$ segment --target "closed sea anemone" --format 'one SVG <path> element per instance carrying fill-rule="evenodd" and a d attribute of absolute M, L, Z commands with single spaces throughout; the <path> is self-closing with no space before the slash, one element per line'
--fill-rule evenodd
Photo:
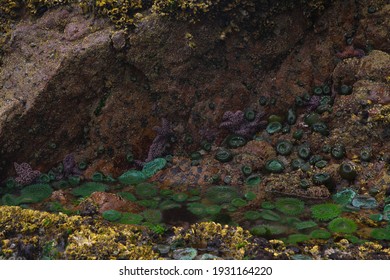
<path fill-rule="evenodd" d="M 301 214 L 304 210 L 304 203 L 302 200 L 295 198 L 278 198 L 275 203 L 276 209 L 284 214 L 291 216 L 297 216 Z"/>
<path fill-rule="evenodd" d="M 311 207 L 312 217 L 317 220 L 324 221 L 328 221 L 333 219 L 337 217 L 341 214 L 342 211 L 340 206 L 336 204 L 330 203 L 327 203 L 323 204 L 318 204 Z"/>

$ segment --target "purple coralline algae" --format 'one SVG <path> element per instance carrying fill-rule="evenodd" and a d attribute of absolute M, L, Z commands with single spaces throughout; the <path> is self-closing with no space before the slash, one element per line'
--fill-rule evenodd
<path fill-rule="evenodd" d="M 261 119 L 265 114 L 261 112 L 256 112 L 254 120 L 247 120 L 243 111 L 239 110 L 235 112 L 229 111 L 225 112 L 222 119 L 222 122 L 219 127 L 227 129 L 230 132 L 234 134 L 248 138 L 250 138 L 259 131 L 259 129 L 265 126 L 267 122 Z"/>
<path fill-rule="evenodd" d="M 15 179 L 16 182 L 24 186 L 33 183 L 39 176 L 41 174 L 40 171 L 34 170 L 32 168 L 28 163 L 23 163 L 19 164 L 15 162 L 14 165 L 15 170 L 17 174 L 17 176 Z"/>

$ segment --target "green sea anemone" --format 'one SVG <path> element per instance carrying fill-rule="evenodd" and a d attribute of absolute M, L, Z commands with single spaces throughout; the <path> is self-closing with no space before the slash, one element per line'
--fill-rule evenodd
<path fill-rule="evenodd" d="M 315 229 L 317 230 L 313 230 L 310 234 L 311 238 L 316 239 L 329 239 L 331 237 L 331 233 L 328 231 L 324 229 Z"/>
<path fill-rule="evenodd" d="M 145 181 L 147 178 L 147 177 L 143 172 L 135 170 L 129 170 L 121 175 L 118 179 L 122 184 L 129 185 L 135 185 Z"/>
<path fill-rule="evenodd" d="M 238 148 L 246 145 L 247 142 L 245 138 L 241 136 L 235 135 L 230 135 L 226 138 L 225 142 L 226 142 L 228 147 L 231 148 Z"/>
<path fill-rule="evenodd" d="M 68 178 L 68 182 L 71 186 L 75 186 L 79 185 L 81 181 L 81 177 L 79 176 L 69 176 Z"/>
<path fill-rule="evenodd" d="M 215 159 L 223 163 L 229 162 L 230 161 L 233 159 L 233 154 L 230 150 L 222 148 L 221 148 L 219 149 L 218 149 L 215 155 Z"/>
<path fill-rule="evenodd" d="M 256 186 L 260 184 L 262 180 L 259 174 L 253 174 L 248 177 L 247 178 L 245 183 L 247 184 L 245 185 L 252 186 L 250 187 Z"/>
<path fill-rule="evenodd" d="M 269 201 L 264 201 L 263 203 L 262 201 L 261 207 L 264 209 L 273 209 L 275 208 L 275 204 Z"/>
<path fill-rule="evenodd" d="M 136 201 L 137 199 L 132 193 L 126 192 L 121 192 L 117 193 L 119 196 L 128 201 Z"/>
<path fill-rule="evenodd" d="M 241 170 L 244 175 L 247 176 L 251 175 L 253 170 L 252 171 L 252 167 L 248 165 L 245 165 L 241 167 Z"/>
<path fill-rule="evenodd" d="M 379 222 L 383 220 L 383 215 L 379 213 L 375 213 L 377 214 L 371 214 L 369 217 L 370 219 L 376 222 Z"/>
<path fill-rule="evenodd" d="M 375 228 L 374 230 L 373 228 L 370 234 L 371 237 L 378 240 L 390 240 L 390 229 L 382 228 Z"/>
<path fill-rule="evenodd" d="M 39 175 L 38 181 L 41 183 L 46 183 L 44 184 L 50 183 L 51 179 L 49 175 L 44 173 L 43 173 Z"/>
<path fill-rule="evenodd" d="M 269 134 L 273 134 L 278 132 L 282 130 L 282 124 L 280 122 L 276 121 L 272 122 L 271 122 L 267 125 L 266 130 Z"/>
<path fill-rule="evenodd" d="M 280 140 L 276 145 L 276 150 L 278 154 L 283 155 L 287 155 L 291 154 L 293 146 L 291 142 L 286 140 Z"/>
<path fill-rule="evenodd" d="M 33 184 L 35 185 L 31 185 L 24 187 L 21 191 L 21 196 L 18 198 L 19 204 L 28 203 L 37 203 L 42 201 L 50 197 L 53 191 L 53 189 L 47 184 Z"/>
<path fill-rule="evenodd" d="M 299 234 L 293 234 L 289 235 L 286 241 L 286 243 L 291 244 L 295 244 L 300 243 L 306 241 L 310 239 L 310 236 L 305 234 L 301 234 L 297 233 Z"/>
<path fill-rule="evenodd" d="M 216 205 L 211 205 L 206 207 L 206 213 L 209 215 L 216 215 L 220 213 L 222 208 L 220 207 L 222 206 Z"/>
<path fill-rule="evenodd" d="M 337 217 L 341 214 L 342 210 L 340 206 L 336 204 L 330 203 L 327 203 L 323 204 L 318 204 L 311 207 L 312 217 L 317 220 L 324 221 L 328 221 L 333 219 Z"/>
<path fill-rule="evenodd" d="M 303 222 L 298 218 L 296 217 L 292 217 L 286 216 L 287 217 L 283 217 L 283 219 L 281 221 L 282 224 L 287 224 L 285 225 L 293 226 L 297 223 Z"/>
<path fill-rule="evenodd" d="M 331 232 L 342 233 L 347 233 L 347 234 L 355 232 L 357 230 L 357 226 L 355 222 L 353 220 L 346 218 L 336 218 L 329 223 L 328 228 Z"/>
<path fill-rule="evenodd" d="M 247 201 L 241 198 L 234 198 L 231 202 L 232 205 L 239 208 L 239 207 L 243 207 L 247 205 Z"/>
<path fill-rule="evenodd" d="M 293 137 L 295 140 L 301 140 L 302 138 L 304 133 L 302 129 L 299 129 L 295 131 L 294 130 Z"/>
<path fill-rule="evenodd" d="M 238 198 L 239 196 L 238 190 L 234 187 L 230 186 L 219 185 L 221 186 L 213 186 L 207 189 L 205 195 L 207 199 L 216 204 L 230 203 L 233 199 Z"/>
<path fill-rule="evenodd" d="M 148 222 L 154 224 L 160 223 L 162 219 L 162 214 L 160 210 L 154 209 L 148 209 L 144 211 L 143 210 L 142 214 L 146 222 Z"/>
<path fill-rule="evenodd" d="M 292 216 L 297 216 L 301 214 L 304 210 L 304 203 L 302 200 L 295 198 L 280 198 L 276 200 L 275 205 L 277 210 L 287 215 Z"/>
<path fill-rule="evenodd" d="M 293 108 L 289 108 L 287 114 L 287 123 L 291 125 L 292 125 L 296 123 L 297 117 L 296 110 Z"/>
<path fill-rule="evenodd" d="M 167 161 L 165 158 L 156 158 L 151 161 L 147 162 L 143 167 L 142 172 L 143 173 L 149 178 L 151 177 L 164 168 L 166 167 Z"/>
<path fill-rule="evenodd" d="M 92 180 L 95 182 L 100 182 L 104 181 L 104 175 L 100 172 L 95 172 L 92 176 Z"/>
<path fill-rule="evenodd" d="M 5 194 L 2 198 L 2 205 L 13 206 L 17 206 L 19 203 L 19 198 L 12 194 Z"/>
<path fill-rule="evenodd" d="M 251 201 L 255 199 L 256 198 L 256 194 L 253 192 L 248 192 L 244 194 L 245 199 L 249 201 Z"/>
<path fill-rule="evenodd" d="M 154 209 L 158 207 L 159 205 L 159 201 L 157 200 L 149 199 L 146 199 L 142 200 L 136 201 L 138 202 L 136 203 L 142 206 L 150 209 Z"/>
<path fill-rule="evenodd" d="M 319 133 L 323 136 L 328 136 L 330 132 L 329 131 L 328 126 L 323 122 L 316 122 L 318 123 L 314 123 L 311 127 L 313 132 L 315 132 Z"/>
<path fill-rule="evenodd" d="M 300 158 L 295 158 L 297 159 L 293 159 L 291 162 L 291 168 L 292 166 L 293 170 L 297 170 L 301 168 L 304 164 L 305 166 L 305 162 L 304 160 Z"/>
<path fill-rule="evenodd" d="M 135 187 L 135 194 L 139 197 L 143 199 L 149 199 L 147 198 L 155 197 L 158 193 L 158 188 L 153 184 L 144 182 L 139 184 Z"/>
<path fill-rule="evenodd" d="M 272 159 L 268 161 L 267 161 L 265 165 L 265 169 L 270 172 L 273 173 L 282 173 L 285 168 L 284 164 L 279 160 L 277 159 Z"/>
<path fill-rule="evenodd" d="M 336 144 L 332 147 L 331 151 L 331 155 L 336 159 L 341 159 L 345 156 L 346 152 L 344 145 L 340 144 Z"/>
<path fill-rule="evenodd" d="M 206 207 L 204 204 L 196 202 L 191 203 L 187 204 L 187 209 L 193 214 L 201 217 L 206 215 L 207 214 Z"/>
<path fill-rule="evenodd" d="M 161 202 L 159 206 L 160 209 L 163 210 L 167 210 L 175 208 L 180 208 L 181 205 L 178 203 L 174 201 L 170 200 L 166 200 L 162 202 Z"/>
<path fill-rule="evenodd" d="M 303 144 L 299 146 L 297 152 L 298 152 L 298 156 L 302 159 L 306 160 L 309 159 L 311 152 L 310 146 L 306 144 Z"/>
<path fill-rule="evenodd" d="M 371 160 L 372 156 L 372 149 L 368 147 L 364 148 L 360 151 L 359 157 L 362 161 L 366 161 L 367 162 Z"/>
<path fill-rule="evenodd" d="M 265 220 L 274 221 L 279 221 L 281 219 L 280 215 L 279 215 L 275 212 L 271 210 L 266 209 L 261 212 L 261 218 Z"/>
<path fill-rule="evenodd" d="M 351 203 L 353 199 L 356 195 L 356 193 L 354 190 L 350 189 L 345 189 L 341 191 L 336 193 L 332 196 L 333 201 L 338 204 L 343 205 L 351 204 Z"/>
<path fill-rule="evenodd" d="M 352 163 L 348 162 L 342 162 L 344 163 L 340 164 L 338 172 L 339 172 L 340 177 L 349 181 L 353 181 L 356 178 L 357 174 L 355 166 Z"/>
<path fill-rule="evenodd" d="M 261 214 L 261 213 L 257 211 L 249 210 L 244 213 L 244 217 L 247 221 L 248 220 L 252 221 L 260 219 L 262 215 Z"/>
<path fill-rule="evenodd" d="M 123 213 L 121 217 L 117 222 L 123 224 L 140 224 L 143 220 L 144 219 L 142 215 L 131 213 Z"/>
<path fill-rule="evenodd" d="M 264 225 L 259 225 L 255 226 L 250 229 L 251 234 L 255 235 L 256 236 L 268 236 L 270 237 L 275 235 L 279 235 L 284 233 L 287 231 L 287 227 L 281 225 L 277 225 L 263 224 Z"/>
<path fill-rule="evenodd" d="M 89 196 L 94 192 L 103 192 L 107 191 L 109 187 L 106 185 L 101 183 L 93 182 L 88 182 L 86 183 L 85 183 L 79 187 L 72 189 L 71 193 L 76 196 L 85 197 Z"/>
<path fill-rule="evenodd" d="M 309 221 L 304 221 L 295 223 L 294 225 L 297 230 L 304 230 L 309 228 L 316 227 L 317 225 L 317 223 L 311 220 L 307 220 Z"/>
<path fill-rule="evenodd" d="M 185 193 L 177 193 L 173 195 L 172 194 L 172 199 L 177 202 L 183 202 L 187 200 L 188 199 L 188 195 Z"/>
<path fill-rule="evenodd" d="M 111 209 L 113 210 L 108 210 L 103 212 L 102 214 L 103 218 L 111 222 L 117 221 L 121 218 L 122 214 L 122 213 L 118 211 Z"/>

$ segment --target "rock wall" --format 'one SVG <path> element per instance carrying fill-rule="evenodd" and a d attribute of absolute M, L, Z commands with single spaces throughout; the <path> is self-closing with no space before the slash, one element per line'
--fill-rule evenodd
<path fill-rule="evenodd" d="M 217 18 L 206 18 L 195 23 L 171 19 L 146 11 L 134 30 L 127 32 L 115 29 L 105 18 L 84 15 L 77 5 L 53 8 L 38 17 L 25 16 L 13 26 L 8 40 L 3 48 L 4 55 L 0 72 L 0 180 L 13 173 L 13 162 L 29 162 L 36 169 L 45 171 L 59 162 L 70 152 L 75 153 L 77 159 L 89 162 L 91 170 L 97 169 L 116 175 L 130 166 L 125 157 L 131 151 L 136 159 L 145 160 L 149 147 L 155 136 L 154 126 L 159 126 L 163 117 L 171 123 L 177 139 L 172 145 L 172 152 L 178 155 L 185 155 L 199 149 L 200 142 L 206 138 L 215 138 L 218 144 L 223 138 L 225 133 L 218 128 L 224 112 L 248 109 L 265 112 L 265 119 L 272 115 L 285 116 L 287 109 L 294 104 L 295 98 L 325 83 L 333 85 L 332 72 L 344 57 L 340 56 L 348 45 L 367 53 L 374 50 L 390 53 L 390 4 L 386 1 L 349 1 L 333 1 L 315 16 L 306 17 L 299 5 L 268 19 L 269 23 L 267 32 L 259 34 L 258 30 L 242 25 L 226 35 L 226 26 Z M 259 105 L 259 98 L 267 99 L 267 106 Z"/>

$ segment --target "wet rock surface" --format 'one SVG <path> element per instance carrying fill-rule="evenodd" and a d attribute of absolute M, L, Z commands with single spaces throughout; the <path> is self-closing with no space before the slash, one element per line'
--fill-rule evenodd
<path fill-rule="evenodd" d="M 326 259 L 388 259 L 390 183 L 390 79 L 389 4 L 385 1 L 324 1 L 311 13 L 294 5 L 273 14 L 261 11 L 257 16 L 272 16 L 264 34 L 241 22 L 231 31 L 231 23 L 221 23 L 218 18 L 207 17 L 191 21 L 162 16 L 148 8 L 136 16 L 136 24 L 128 30 L 117 29 L 105 18 L 85 13 L 77 4 L 52 8 L 38 16 L 24 16 L 17 20 L 1 44 L 0 93 L 0 186 L 1 204 L 69 214 L 74 231 L 69 237 L 58 232 L 55 255 L 61 258 L 91 258 L 87 251 L 92 235 L 100 258 L 112 257 L 112 251 L 102 251 L 100 246 L 112 238 L 110 245 L 120 258 L 128 258 L 132 253 L 141 258 L 165 258 L 284 259 L 299 258 Z M 42 248 L 27 238 L 16 246 L 14 233 L 0 230 L 2 255 L 8 258 L 42 258 Z M 149 244 L 136 251 L 132 230 L 118 236 L 119 224 L 140 224 L 142 220 Z M 325 204 L 324 208 L 343 207 L 332 221 L 317 220 L 311 216 L 312 204 Z M 90 219 L 99 219 L 106 211 L 119 217 L 113 230 L 103 219 L 104 235 Z M 45 215 L 4 206 L 0 211 L 0 221 L 12 212 L 18 215 Z M 91 186 L 91 192 L 84 196 L 74 191 L 82 184 Z M 304 203 L 306 208 L 292 218 L 284 206 L 290 211 Z M 207 242 L 192 238 L 188 231 L 197 231 Z M 40 201 L 36 194 L 44 190 L 53 193 Z M 72 172 L 64 159 L 72 152 Z M 88 225 L 86 231 L 77 228 L 81 220 Z M 276 203 L 281 195 L 293 200 Z M 160 167 L 152 161 L 155 157 L 165 163 Z M 350 199 L 341 197 L 343 193 L 354 194 Z M 28 225 L 29 231 L 34 237 L 34 225 Z M 318 227 L 318 232 L 308 230 L 313 224 Z M 132 169 L 134 179 L 124 172 Z M 118 242 L 132 247 L 126 251 Z M 156 244 L 164 244 L 167 248 L 157 249 Z M 269 240 L 275 236 L 284 240 Z M 240 241 L 240 248 L 232 246 Z M 201 223 L 209 219 L 216 222 Z"/>
<path fill-rule="evenodd" d="M 1 70 L 1 131 L 2 177 L 12 173 L 12 162 L 28 162 L 42 169 L 46 169 L 58 162 L 66 153 L 75 152 L 78 158 L 94 163 L 100 160 L 108 160 L 113 163 L 113 172 L 126 167 L 125 155 L 131 150 L 139 160 L 144 160 L 155 135 L 152 128 L 160 123 L 161 118 L 167 118 L 173 125 L 178 141 L 172 147 L 173 152 L 188 152 L 196 148 L 204 138 L 209 137 L 221 140 L 218 129 L 223 113 L 229 110 L 243 110 L 249 107 L 266 113 L 266 117 L 272 114 L 284 114 L 287 108 L 293 105 L 295 97 L 310 91 L 315 86 L 334 81 L 336 87 L 342 80 L 332 77 L 334 66 L 342 64 L 335 54 L 345 49 L 345 34 L 349 34 L 356 45 L 367 53 L 372 49 L 387 51 L 385 42 L 388 34 L 388 6 L 378 1 L 375 13 L 367 13 L 368 3 L 356 4 L 353 0 L 341 3 L 331 3 L 313 22 L 301 16 L 302 11 L 295 7 L 291 12 L 278 14 L 273 20 L 274 26 L 271 33 L 263 38 L 253 37 L 246 31 L 230 33 L 223 41 L 219 36 L 223 29 L 213 22 L 179 23 L 153 15 L 145 17 L 129 35 L 114 30 L 104 19 L 83 16 L 79 8 L 56 7 L 34 19 L 28 17 L 21 20 L 12 29 L 11 38 L 4 46 L 5 53 Z M 271 104 L 260 108 L 259 97 L 265 97 Z M 370 74 L 365 62 L 358 77 Z M 192 144 L 187 144 L 184 139 L 188 135 L 192 137 Z M 382 59 L 378 57 L 373 60 L 378 64 Z M 380 33 L 384 40 L 376 39 Z M 194 45 L 188 43 L 189 37 Z"/>

